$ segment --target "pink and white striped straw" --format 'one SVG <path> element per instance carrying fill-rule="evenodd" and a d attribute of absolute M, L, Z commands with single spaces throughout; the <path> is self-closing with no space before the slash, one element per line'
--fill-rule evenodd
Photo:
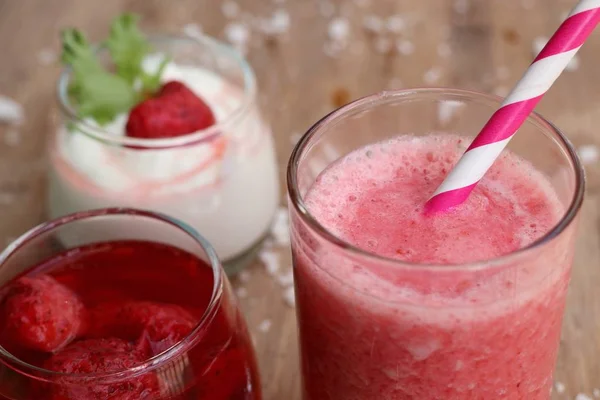
<path fill-rule="evenodd" d="M 460 204 L 466 200 L 471 192 L 506 146 L 546 92 L 558 77 L 600 21 L 600 0 L 581 0 L 535 59 L 520 80 L 470 145 L 457 164 L 425 205 L 428 212 L 443 211 Z"/>

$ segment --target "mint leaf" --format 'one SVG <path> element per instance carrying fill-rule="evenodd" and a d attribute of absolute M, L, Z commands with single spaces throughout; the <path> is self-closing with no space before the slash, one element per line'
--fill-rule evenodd
<path fill-rule="evenodd" d="M 150 50 L 150 45 L 138 28 L 137 24 L 139 17 L 132 14 L 125 14 L 115 19 L 111 26 L 109 38 L 106 43 L 119 76 L 126 80 L 131 86 L 142 73 L 142 62 L 144 58 Z"/>
<path fill-rule="evenodd" d="M 62 58 L 63 62 L 72 68 L 73 74 L 69 89 L 69 93 L 76 103 L 78 112 L 81 117 L 92 117 L 101 125 L 111 122 L 118 114 L 126 112 L 135 105 L 140 98 L 128 82 L 123 77 L 108 73 L 98 61 L 93 50 L 82 33 L 74 29 L 68 29 L 62 32 L 63 49 Z"/>

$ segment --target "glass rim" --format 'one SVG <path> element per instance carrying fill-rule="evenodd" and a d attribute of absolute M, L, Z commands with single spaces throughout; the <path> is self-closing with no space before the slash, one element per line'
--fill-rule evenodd
<path fill-rule="evenodd" d="M 117 136 L 106 131 L 103 127 L 94 125 L 79 116 L 76 109 L 69 100 L 68 87 L 72 71 L 71 67 L 64 67 L 59 76 L 56 86 L 56 94 L 60 109 L 66 117 L 76 122 L 80 128 L 79 132 L 106 144 L 124 147 L 131 147 L 141 149 L 155 149 L 179 147 L 212 140 L 222 134 L 224 127 L 231 124 L 242 117 L 250 108 L 256 97 L 257 86 L 254 71 L 244 57 L 232 47 L 216 39 L 203 34 L 197 37 L 192 37 L 184 35 L 168 34 L 150 34 L 146 36 L 150 43 L 168 43 L 177 42 L 195 45 L 203 44 L 217 52 L 225 55 L 236 62 L 242 73 L 243 78 L 242 99 L 240 105 L 222 120 L 209 127 L 190 134 L 177 137 L 158 139 L 134 138 L 123 136 Z M 94 47 L 96 54 L 107 49 L 97 43 Z"/>
<path fill-rule="evenodd" d="M 181 221 L 161 213 L 128 208 L 114 207 L 73 213 L 38 225 L 21 235 L 0 253 L 0 267 L 11 256 L 23 246 L 40 235 L 51 231 L 74 222 L 104 216 L 139 216 L 166 223 L 182 231 L 194 240 L 206 254 L 210 266 L 213 271 L 214 281 L 210 300 L 202 316 L 188 335 L 173 346 L 159 354 L 147 359 L 142 363 L 131 368 L 105 373 L 79 374 L 64 373 L 50 370 L 30 364 L 14 356 L 0 345 L 0 361 L 7 367 L 20 374 L 26 374 L 40 381 L 52 382 L 52 379 L 64 377 L 72 379 L 101 379 L 107 383 L 123 380 L 147 373 L 178 357 L 196 341 L 207 325 L 211 323 L 216 313 L 223 294 L 223 277 L 220 260 L 211 244 L 202 236 L 188 225 Z"/>
<path fill-rule="evenodd" d="M 448 88 L 409 88 L 383 91 L 362 97 L 347 104 L 331 112 L 312 125 L 300 139 L 292 151 L 287 167 L 287 189 L 291 205 L 298 214 L 300 219 L 314 232 L 320 237 L 337 248 L 354 256 L 397 267 L 427 270 L 442 270 L 447 271 L 451 268 L 475 269 L 497 265 L 509 262 L 514 258 L 538 248 L 551 241 L 566 229 L 576 217 L 582 205 L 585 191 L 585 173 L 581 162 L 572 144 L 564 134 L 553 124 L 536 112 L 532 113 L 525 121 L 532 122 L 537 127 L 552 134 L 551 138 L 561 147 L 564 155 L 568 158 L 575 176 L 575 188 L 572 199 L 561 218 L 547 233 L 528 245 L 506 254 L 482 260 L 458 264 L 420 263 L 409 262 L 383 256 L 362 249 L 336 236 L 315 219 L 307 208 L 299 188 L 297 174 L 300 163 L 305 151 L 309 149 L 313 137 L 325 126 L 341 118 L 354 109 L 388 99 L 397 99 L 406 101 L 413 100 L 414 96 L 425 95 L 453 95 L 459 97 L 491 101 L 500 105 L 502 97 L 469 90 Z"/>

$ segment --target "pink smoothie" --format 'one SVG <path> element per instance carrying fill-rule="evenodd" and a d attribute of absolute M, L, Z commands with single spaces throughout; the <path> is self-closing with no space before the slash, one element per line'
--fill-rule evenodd
<path fill-rule="evenodd" d="M 337 237 L 365 251 L 412 265 L 347 252 L 322 239 L 293 214 L 292 231 L 302 358 L 304 398 L 308 400 L 484 400 L 501 399 L 548 400 L 550 392 L 571 261 L 573 233 L 571 228 L 542 246 L 490 262 L 472 264 L 506 255 L 531 244 L 553 228 L 566 210 L 548 180 L 529 163 L 509 153 L 499 159 L 464 204 L 450 212 L 433 216 L 423 215 L 423 205 L 465 149 L 468 140 L 449 135 L 418 138 L 407 136 L 361 148 L 328 167 L 316 180 L 304 198 L 311 215 Z"/>

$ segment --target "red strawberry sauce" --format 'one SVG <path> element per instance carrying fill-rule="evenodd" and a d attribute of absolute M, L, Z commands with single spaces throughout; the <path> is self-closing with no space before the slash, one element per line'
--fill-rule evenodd
<path fill-rule="evenodd" d="M 103 374 L 130 369 L 169 349 L 184 339 L 196 342 L 186 346 L 187 364 L 169 381 L 156 369 L 148 368 L 147 373 L 124 377 L 119 381 L 105 382 L 100 379 L 88 379 L 83 383 L 72 377 L 53 378 L 53 383 L 43 383 L 9 371 L 0 358 L 0 399 L 13 399 L 3 394 L 18 385 L 19 400 L 173 399 L 200 400 L 257 400 L 261 398 L 255 359 L 247 331 L 226 281 L 221 296 L 211 305 L 215 277 L 210 266 L 192 254 L 167 245 L 140 241 L 121 241 L 97 244 L 69 250 L 32 268 L 0 289 L 0 345 L 24 362 L 50 370 L 70 374 Z M 203 319 L 200 330 L 191 334 Z"/>

